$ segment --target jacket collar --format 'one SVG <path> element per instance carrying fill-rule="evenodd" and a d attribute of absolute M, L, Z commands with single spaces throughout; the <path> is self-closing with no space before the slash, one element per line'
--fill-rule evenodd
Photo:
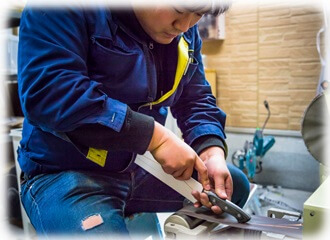
<path fill-rule="evenodd" d="M 140 24 L 133 10 L 131 9 L 127 9 L 123 10 L 117 10 L 113 11 L 113 14 L 120 25 L 123 29 L 132 34 L 139 40 L 143 42 L 148 42 L 153 41 L 150 36 L 146 33 Z"/>
<path fill-rule="evenodd" d="M 115 22 L 113 18 L 113 16 L 110 10 L 110 9 L 106 11 L 107 23 L 108 21 L 109 26 L 111 31 L 110 31 L 113 35 L 117 35 L 116 34 L 118 28 L 118 26 Z"/>

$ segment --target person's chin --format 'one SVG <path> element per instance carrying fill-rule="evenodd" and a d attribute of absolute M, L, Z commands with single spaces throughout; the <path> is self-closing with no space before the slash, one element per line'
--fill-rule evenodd
<path fill-rule="evenodd" d="M 163 39 L 159 39 L 157 42 L 161 44 L 170 44 L 173 40 L 175 38 L 161 38 Z"/>
<path fill-rule="evenodd" d="M 170 44 L 176 36 L 176 35 L 175 35 L 164 34 L 160 35 L 154 38 L 155 41 L 161 44 Z"/>

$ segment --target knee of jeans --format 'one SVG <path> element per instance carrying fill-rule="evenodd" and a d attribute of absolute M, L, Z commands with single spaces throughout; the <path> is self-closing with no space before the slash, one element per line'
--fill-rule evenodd
<path fill-rule="evenodd" d="M 241 170 L 234 166 L 230 165 L 228 165 L 229 170 L 230 170 L 233 181 L 234 189 L 232 197 L 232 201 L 236 204 L 241 207 L 243 207 L 247 200 L 250 192 L 250 183 L 248 179 L 244 173 Z"/>

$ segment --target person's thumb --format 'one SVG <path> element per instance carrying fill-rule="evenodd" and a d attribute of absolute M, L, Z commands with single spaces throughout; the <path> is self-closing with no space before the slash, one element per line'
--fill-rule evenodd
<path fill-rule="evenodd" d="M 205 190 L 209 190 L 211 189 L 210 182 L 208 175 L 208 172 L 206 167 L 203 161 L 197 156 L 196 157 L 195 165 L 194 167 L 198 173 L 199 175 L 199 179 Z"/>
<path fill-rule="evenodd" d="M 220 175 L 214 179 L 215 183 L 215 192 L 219 197 L 223 199 L 227 199 L 228 197 L 226 193 L 225 184 L 225 182 L 223 178 Z"/>

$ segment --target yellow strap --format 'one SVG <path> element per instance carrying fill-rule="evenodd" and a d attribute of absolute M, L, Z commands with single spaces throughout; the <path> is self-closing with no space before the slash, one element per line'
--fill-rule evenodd
<path fill-rule="evenodd" d="M 158 104 L 164 101 L 172 95 L 176 90 L 182 78 L 189 63 L 189 53 L 188 55 L 189 50 L 189 46 L 183 36 L 182 36 L 179 41 L 178 48 L 178 59 L 175 77 L 174 84 L 171 90 L 169 91 L 160 98 L 157 100 L 153 102 L 142 105 L 144 106 L 148 106 Z"/>
<path fill-rule="evenodd" d="M 86 158 L 101 166 L 102 167 L 106 166 L 105 165 L 106 160 L 108 151 L 100 149 L 91 148 L 90 147 Z"/>

